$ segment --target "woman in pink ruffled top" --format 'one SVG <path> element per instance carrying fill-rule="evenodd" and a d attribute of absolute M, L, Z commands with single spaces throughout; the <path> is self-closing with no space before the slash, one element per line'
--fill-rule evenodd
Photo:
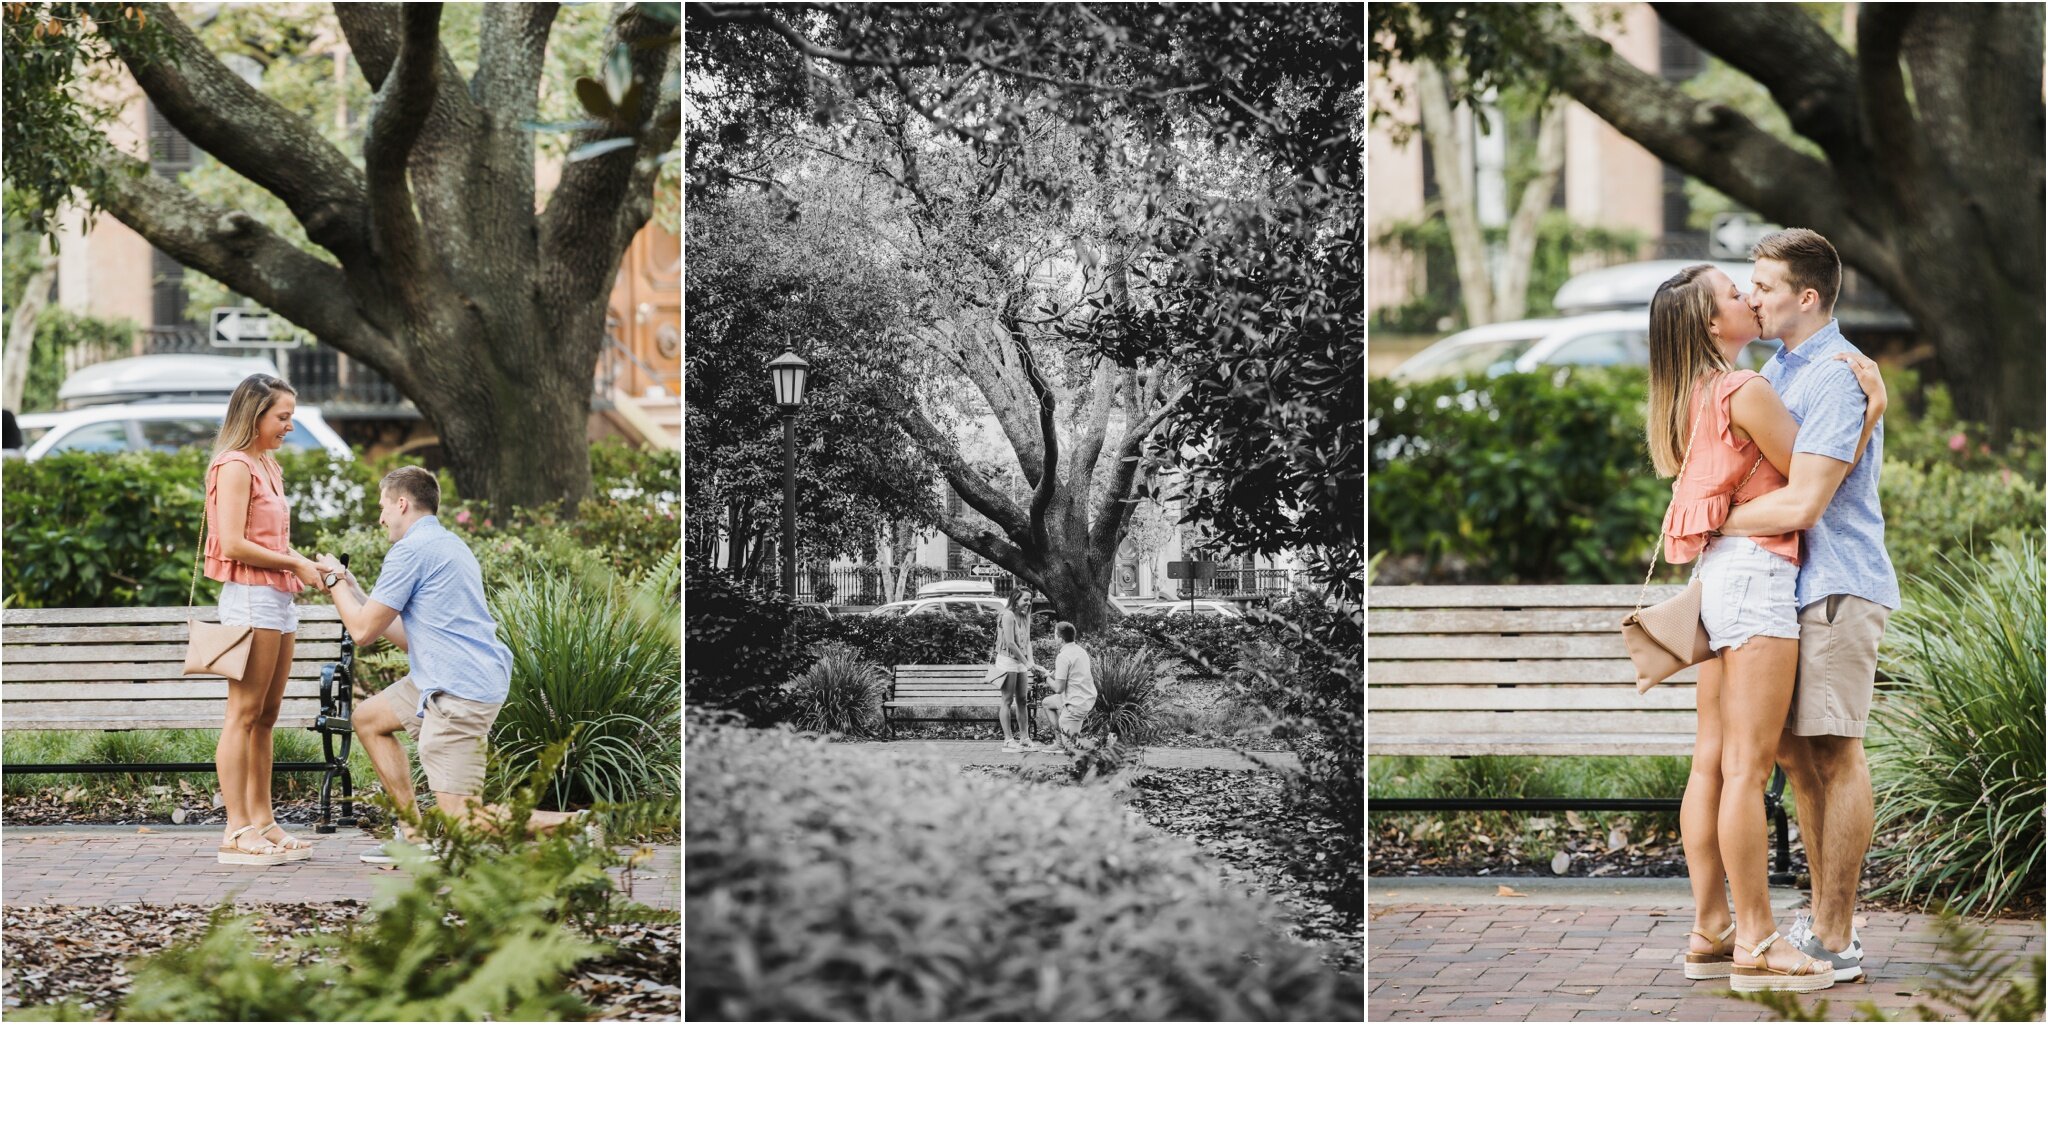
<path fill-rule="evenodd" d="M 1685 269 L 1660 286 L 1651 304 L 1647 441 L 1658 475 L 1674 478 L 1674 499 L 1663 527 L 1663 549 L 1670 562 L 1698 561 L 1692 580 L 1702 583 L 1702 620 L 1716 656 L 1699 667 L 1697 742 L 1681 812 L 1682 839 L 1697 910 L 1686 962 L 1688 979 L 1724 979 L 1739 969 L 1749 981 L 1771 989 L 1807 991 L 1833 984 L 1832 966 L 1813 962 L 1782 942 L 1771 942 L 1761 962 L 1746 954 L 1737 931 L 1754 941 L 1775 929 L 1768 898 L 1767 838 L 1760 792 L 1772 769 L 1797 669 L 1799 632 L 1795 588 L 1801 554 L 1799 534 L 1724 538 L 1715 533 L 1734 505 L 1784 487 L 1798 427 L 1767 379 L 1754 371 L 1733 369 L 1739 351 L 1760 334 L 1757 320 L 1732 280 L 1709 264 Z M 1845 352 L 1871 402 L 1862 436 L 1866 443 L 1886 403 L 1876 364 Z"/>
<path fill-rule="evenodd" d="M 273 734 L 293 660 L 298 616 L 294 596 L 321 577 L 317 566 L 290 545 L 290 510 L 281 469 L 273 454 L 291 433 L 296 394 L 282 378 L 253 374 L 239 384 L 230 399 L 207 473 L 205 499 L 208 531 L 204 545 L 204 573 L 222 584 L 219 622 L 253 628 L 252 650 L 244 677 L 228 682 L 228 701 L 215 761 L 229 824 L 216 854 L 219 862 L 232 865 L 266 865 L 311 858 L 311 845 L 277 826 L 272 808 Z"/>

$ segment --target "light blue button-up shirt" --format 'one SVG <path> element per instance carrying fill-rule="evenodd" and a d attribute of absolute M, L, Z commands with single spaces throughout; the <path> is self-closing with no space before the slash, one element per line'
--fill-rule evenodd
<path fill-rule="evenodd" d="M 1857 596 L 1896 611 L 1900 604 L 1899 587 L 1884 542 L 1884 521 L 1878 498 L 1884 429 L 1880 420 L 1860 462 L 1856 461 L 1817 523 L 1803 533 L 1803 561 L 1796 584 L 1799 609 L 1837 593 Z M 1799 425 L 1793 453 L 1812 453 L 1851 463 L 1862 431 L 1867 398 L 1847 362 L 1830 358 L 1840 352 L 1862 353 L 1843 337 L 1834 319 L 1795 349 L 1781 347 L 1761 370 Z"/>
<path fill-rule="evenodd" d="M 406 634 L 411 677 L 421 693 L 422 714 L 427 699 L 437 691 L 478 703 L 502 703 L 509 694 L 513 656 L 497 635 L 498 626 L 487 605 L 479 565 L 469 547 L 431 515 L 420 518 L 388 552 L 371 598 L 397 611 Z"/>

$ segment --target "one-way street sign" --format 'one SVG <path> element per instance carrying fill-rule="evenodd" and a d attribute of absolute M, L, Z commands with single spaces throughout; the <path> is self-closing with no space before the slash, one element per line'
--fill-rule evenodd
<path fill-rule="evenodd" d="M 218 348 L 295 348 L 298 344 L 294 328 L 286 321 L 261 307 L 214 307 L 211 317 L 211 346 Z"/>

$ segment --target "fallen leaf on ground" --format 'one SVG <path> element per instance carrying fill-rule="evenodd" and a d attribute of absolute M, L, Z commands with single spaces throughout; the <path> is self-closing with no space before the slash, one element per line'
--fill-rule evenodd
<path fill-rule="evenodd" d="M 1508 886 L 1504 885 L 1498 885 L 1496 893 L 1496 897 L 1525 897 L 1529 895 L 1514 890 Z"/>
<path fill-rule="evenodd" d="M 137 834 L 143 834 L 156 833 L 153 828 L 145 827 L 139 827 L 137 830 Z"/>

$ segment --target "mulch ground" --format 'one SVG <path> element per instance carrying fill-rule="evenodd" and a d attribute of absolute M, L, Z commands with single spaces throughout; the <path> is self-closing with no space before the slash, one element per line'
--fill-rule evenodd
<path fill-rule="evenodd" d="M 29 906 L 5 908 L 0 942 L 4 942 L 6 968 L 0 975 L 0 1006 L 9 1009 L 75 1000 L 107 1019 L 132 984 L 127 965 L 138 957 L 157 952 L 179 940 L 196 938 L 204 929 L 210 910 L 201 907 L 136 905 L 95 907 Z M 611 1021 L 674 1021 L 680 1019 L 680 927 L 670 923 L 630 922 L 601 927 L 597 936 L 616 947 L 606 958 L 586 963 L 565 985 L 593 1007 L 593 1019 Z M 360 918 L 366 906 L 356 902 L 307 904 L 275 904 L 237 911 L 254 915 L 264 946 L 279 951 L 289 937 L 311 932 L 340 933 Z"/>
<path fill-rule="evenodd" d="M 88 824 L 121 826 L 155 824 L 226 825 L 226 810 L 212 806 L 207 792 L 194 788 L 189 794 L 168 786 L 152 786 L 165 791 L 136 793 L 94 790 L 79 786 L 65 789 L 52 788 L 0 798 L 0 821 L 10 826 L 34 826 Z M 280 825 L 309 828 L 319 819 L 319 799 L 277 797 L 272 804 Z M 383 824 L 383 811 L 357 794 L 355 814 L 362 826 Z M 342 807 L 338 798 L 332 802 L 333 815 L 339 819 Z"/>

